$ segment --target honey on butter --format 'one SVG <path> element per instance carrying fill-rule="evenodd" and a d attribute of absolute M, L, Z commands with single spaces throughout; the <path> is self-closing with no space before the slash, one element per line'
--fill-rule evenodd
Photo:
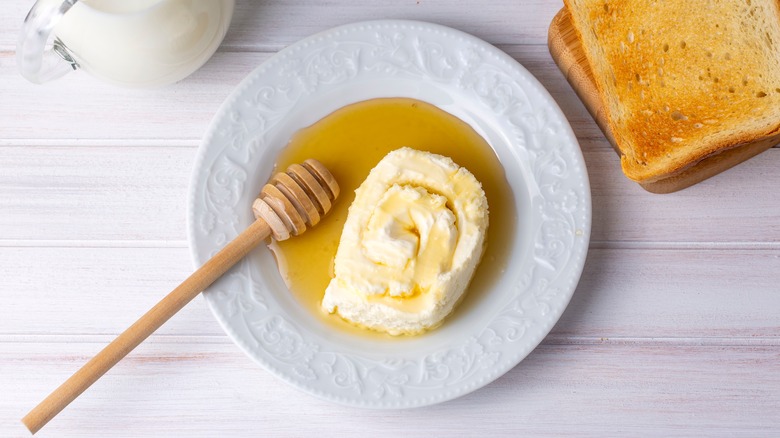
<path fill-rule="evenodd" d="M 349 208 L 355 198 L 354 193 L 381 159 L 394 150 L 407 147 L 449 157 L 455 162 L 466 167 L 481 184 L 490 208 L 490 225 L 482 258 L 460 303 L 445 322 L 473 309 L 505 269 L 516 221 L 514 198 L 500 162 L 489 144 L 469 125 L 450 114 L 428 103 L 406 98 L 381 98 L 356 103 L 339 109 L 310 126 L 299 130 L 277 157 L 277 169 L 307 158 L 315 158 L 330 170 L 342 188 L 340 198 L 331 211 L 318 225 L 297 238 L 275 243 L 271 246 L 283 278 L 293 296 L 308 313 L 323 324 L 324 329 L 377 340 L 396 341 L 403 338 L 360 327 L 322 309 L 322 302 L 326 288 L 334 276 L 334 261 Z M 400 301 L 388 295 L 378 295 L 373 298 L 398 305 Z M 385 207 L 389 214 L 395 201 L 388 197 Z M 404 306 L 413 306 L 416 301 L 410 300 Z M 420 295 L 411 290 L 410 299 Z"/>
<path fill-rule="evenodd" d="M 482 255 L 488 224 L 488 203 L 481 185 L 469 171 L 443 156 L 405 147 L 391 152 L 380 161 L 357 190 L 344 226 L 335 260 L 335 275 L 325 291 L 322 308 L 360 326 L 394 335 L 417 334 L 438 326 L 453 309 L 463 294 Z"/>

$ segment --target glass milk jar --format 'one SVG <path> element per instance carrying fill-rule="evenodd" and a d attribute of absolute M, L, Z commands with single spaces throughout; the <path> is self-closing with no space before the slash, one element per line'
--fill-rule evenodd
<path fill-rule="evenodd" d="M 42 83 L 60 76 L 74 69 L 81 69 L 105 81 L 126 87 L 155 87 L 179 81 L 201 67 L 216 50 L 228 30 L 234 7 L 234 0 L 38 0 L 27 16 L 20 37 L 17 50 L 17 63 L 23 76 L 35 83 Z"/>

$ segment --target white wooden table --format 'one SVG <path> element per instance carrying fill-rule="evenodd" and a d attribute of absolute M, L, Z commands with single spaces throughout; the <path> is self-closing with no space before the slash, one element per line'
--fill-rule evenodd
<path fill-rule="evenodd" d="M 185 234 L 185 204 L 190 171 L 201 136 L 218 106 L 245 75 L 284 46 L 335 25 L 367 19 L 402 18 L 432 21 L 467 31 L 504 49 L 538 77 L 562 107 L 579 138 L 587 163 L 594 197 L 592 243 L 582 280 L 567 311 L 549 336 L 526 360 L 489 386 L 449 403 L 407 411 L 374 411 L 349 408 L 321 401 L 278 381 L 244 356 L 223 333 L 199 297 L 44 428 L 39 436 L 359 436 L 535 435 L 780 436 L 780 148 L 775 148 L 715 178 L 673 195 L 651 195 L 621 175 L 618 159 L 549 56 L 545 29 L 562 2 L 549 0 L 261 1 L 239 1 L 230 32 L 219 52 L 199 71 L 179 84 L 153 91 L 129 91 L 102 84 L 80 72 L 45 86 L 30 85 L 17 74 L 14 57 L 16 34 L 31 2 L 16 0 L 4 4 L 0 24 L 0 361 L 0 436 L 26 436 L 19 418 L 192 270 Z"/>

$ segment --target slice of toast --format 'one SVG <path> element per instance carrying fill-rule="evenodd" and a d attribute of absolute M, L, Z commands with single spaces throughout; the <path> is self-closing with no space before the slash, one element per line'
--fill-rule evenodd
<path fill-rule="evenodd" d="M 780 132 L 780 20 L 778 0 L 690 0 L 686 1 L 618 0 L 564 0 L 577 30 L 604 108 L 606 122 L 620 153 L 623 170 L 628 177 L 643 184 L 674 179 L 704 159 L 745 144 L 774 142 Z"/>

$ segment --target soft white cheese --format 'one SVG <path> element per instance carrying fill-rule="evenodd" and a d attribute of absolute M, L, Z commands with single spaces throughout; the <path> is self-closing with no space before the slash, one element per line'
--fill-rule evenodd
<path fill-rule="evenodd" d="M 472 174 L 446 157 L 408 148 L 402 148 L 390 153 L 381 160 L 358 189 L 344 226 L 335 260 L 335 276 L 328 285 L 322 303 L 323 309 L 358 325 L 396 335 L 418 333 L 439 325 L 453 309 L 465 291 L 483 252 L 488 221 L 488 204 L 481 185 Z"/>

